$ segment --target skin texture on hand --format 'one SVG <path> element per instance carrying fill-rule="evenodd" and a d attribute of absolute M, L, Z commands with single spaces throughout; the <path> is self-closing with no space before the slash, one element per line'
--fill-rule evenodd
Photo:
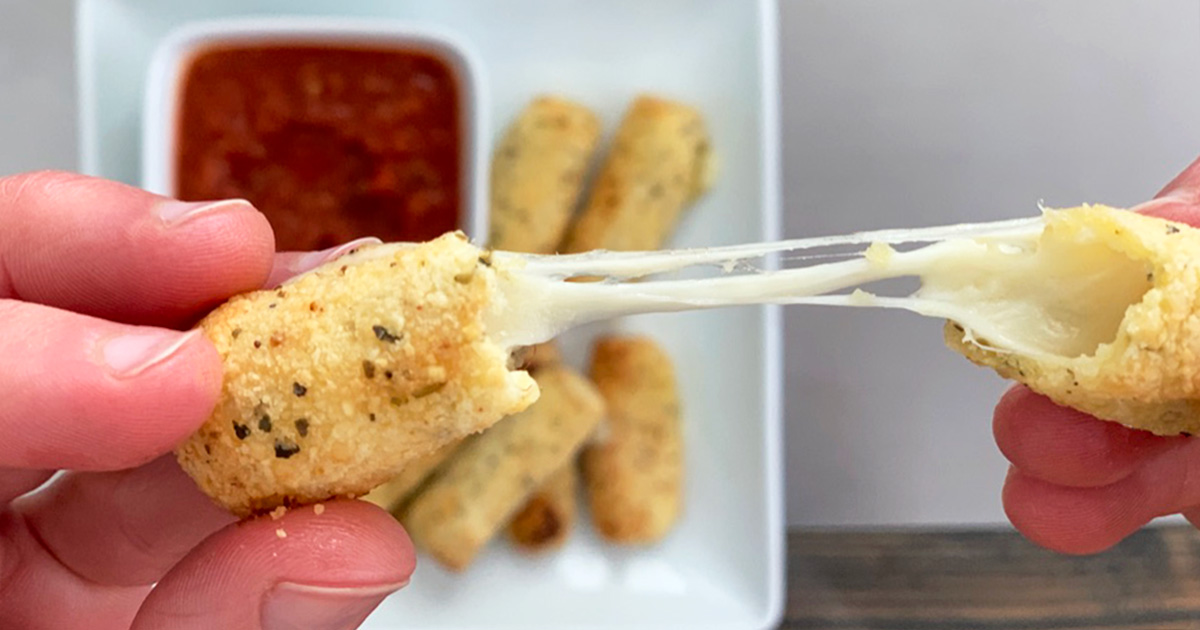
<path fill-rule="evenodd" d="M 1012 464 L 1003 491 L 1004 510 L 1015 527 L 1030 540 L 1049 549 L 1072 554 L 1087 554 L 1105 551 L 1156 517 L 1179 513 L 1200 526 L 1200 439 L 1181 437 L 1160 437 L 1098 420 L 1076 411 L 1058 406 L 1020 385 L 1007 392 L 995 409 L 993 429 L 998 446 Z M 1200 227 L 1200 160 L 1195 161 L 1150 201 L 1134 209 L 1139 212 Z"/>
<path fill-rule="evenodd" d="M 355 244 L 323 252 L 275 254 L 273 235 L 264 217 L 245 201 L 183 204 L 119 184 L 65 173 L 36 173 L 0 179 L 0 473 L 0 620 L 16 628 L 181 629 L 281 630 L 291 628 L 354 629 L 386 595 L 407 584 L 415 559 L 407 533 L 385 512 L 369 504 L 345 501 L 239 523 L 204 497 L 168 453 L 209 416 L 221 385 L 221 361 L 204 336 L 180 331 L 233 294 L 268 286 L 344 253 Z M 26 494 L 63 469 L 69 471 L 35 494 Z"/>

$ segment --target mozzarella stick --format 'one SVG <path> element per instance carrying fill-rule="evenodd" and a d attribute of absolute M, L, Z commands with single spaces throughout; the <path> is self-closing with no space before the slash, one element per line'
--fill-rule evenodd
<path fill-rule="evenodd" d="M 569 536 L 574 526 L 577 511 L 576 500 L 578 484 L 577 463 L 573 460 L 552 475 L 525 503 L 509 523 L 509 535 L 515 545 L 526 551 L 535 552 L 560 547 Z M 562 358 L 556 343 L 546 342 L 526 349 L 522 366 L 536 374 L 538 370 L 561 363 Z"/>
<path fill-rule="evenodd" d="M 460 442 L 454 442 L 408 464 L 398 476 L 379 486 L 366 495 L 362 499 L 389 511 L 397 511 L 416 489 L 428 478 L 459 448 Z"/>
<path fill-rule="evenodd" d="M 606 401 L 609 418 L 607 440 L 588 446 L 582 456 L 583 472 L 594 525 L 603 537 L 613 542 L 630 544 L 649 543 L 662 539 L 675 523 L 681 511 L 683 488 L 683 444 L 679 398 L 672 364 L 668 356 L 651 340 L 638 337 L 608 337 L 597 342 L 592 359 L 591 376 Z"/>
<path fill-rule="evenodd" d="M 530 552 L 544 551 L 561 547 L 566 541 L 574 527 L 577 514 L 578 470 L 573 460 L 554 472 L 526 502 L 509 523 L 509 537 L 518 548 Z"/>
<path fill-rule="evenodd" d="M 661 247 L 670 235 L 686 207 L 708 188 L 713 169 L 710 141 L 703 117 L 697 110 L 682 104 L 642 95 L 631 105 L 617 131 L 610 151 L 596 181 L 586 206 L 569 232 L 564 248 L 565 252 L 581 252 L 598 249 L 615 250 L 652 250 Z"/>
<path fill-rule="evenodd" d="M 541 483 L 571 460 L 604 416 L 604 402 L 594 386 L 581 376 L 563 365 L 542 369 L 535 377 L 541 392 L 539 400 L 525 411 L 504 419 L 460 449 L 447 464 L 444 472 L 414 498 L 401 517 L 414 542 L 447 568 L 458 571 L 465 569 L 488 542 Z"/>
<path fill-rule="evenodd" d="M 491 220 L 490 246 L 501 250 L 546 254 L 555 252 L 563 238 L 582 190 L 587 169 L 595 153 L 601 131 L 600 122 L 596 115 L 584 106 L 557 97 L 543 96 L 531 102 L 509 127 L 496 149 L 491 167 Z"/>
<path fill-rule="evenodd" d="M 367 249 L 293 279 L 282 287 L 237 296 L 204 319 L 199 326 L 223 359 L 224 376 L 220 400 L 208 421 L 176 450 L 181 466 L 211 498 L 239 516 L 341 496 L 361 496 L 401 472 L 409 463 L 523 409 L 537 399 L 537 386 L 526 372 L 509 370 L 510 351 L 492 337 L 496 331 L 488 326 L 490 304 L 500 278 L 488 259 L 459 233 L 417 246 Z"/>

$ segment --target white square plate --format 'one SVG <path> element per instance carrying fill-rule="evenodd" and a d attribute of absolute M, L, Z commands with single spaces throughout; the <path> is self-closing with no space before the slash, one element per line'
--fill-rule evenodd
<path fill-rule="evenodd" d="M 693 103 L 707 115 L 722 168 L 715 189 L 689 213 L 673 243 L 679 246 L 720 245 L 779 237 L 776 7 L 773 0 L 509 0 L 502 3 L 483 0 L 204 0 L 79 0 L 78 30 L 82 165 L 85 172 L 135 184 L 141 180 L 139 157 L 142 95 L 151 52 L 168 31 L 189 21 L 244 15 L 328 15 L 415 20 L 441 26 L 469 39 L 480 53 L 489 85 L 494 135 L 528 99 L 542 90 L 560 93 L 595 107 L 611 130 L 628 102 L 638 91 L 651 91 Z M 748 629 L 774 627 L 782 611 L 785 563 L 782 502 L 781 347 L 778 311 L 773 308 L 740 308 L 712 312 L 631 318 L 612 327 L 648 333 L 660 341 L 677 362 L 685 409 L 688 477 L 686 513 L 669 539 L 651 550 L 619 551 L 597 541 L 585 525 L 562 551 L 537 560 L 518 556 L 498 541 L 463 576 L 448 575 L 430 561 L 421 561 L 412 585 L 383 603 L 365 628 L 695 628 Z M 592 329 L 569 340 L 574 359 L 581 359 Z"/>

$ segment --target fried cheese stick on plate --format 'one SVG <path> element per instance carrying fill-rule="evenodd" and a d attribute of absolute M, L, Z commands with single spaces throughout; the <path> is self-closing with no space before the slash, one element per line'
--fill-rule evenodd
<path fill-rule="evenodd" d="M 700 112 L 684 104 L 646 95 L 636 98 L 626 112 L 591 191 L 587 203 L 567 235 L 563 252 L 580 252 L 600 249 L 615 250 L 652 250 L 662 246 L 689 205 L 709 188 L 715 172 L 715 161 L 704 119 Z"/>
<path fill-rule="evenodd" d="M 595 341 L 589 374 L 605 399 L 608 412 L 608 435 L 585 448 L 581 461 L 592 521 L 599 534 L 609 541 L 626 544 L 644 544 L 660 541 L 670 530 L 682 511 L 684 490 L 683 428 L 680 415 L 681 404 L 673 366 L 669 356 L 650 338 L 630 336 L 608 336 Z"/>
<path fill-rule="evenodd" d="M 522 413 L 506 418 L 464 446 L 448 463 L 444 472 L 412 499 L 400 518 L 416 544 L 453 571 L 465 569 L 529 496 L 551 475 L 571 461 L 602 419 L 604 412 L 604 401 L 589 381 L 566 366 L 551 366 L 538 371 L 536 377 L 541 390 L 541 398 Z"/>
<path fill-rule="evenodd" d="M 525 502 L 508 523 L 508 537 L 519 550 L 534 553 L 560 548 L 569 537 L 576 523 L 578 511 L 577 497 L 579 485 L 579 475 L 576 462 L 572 459 L 551 474 L 548 478 Z"/>
<path fill-rule="evenodd" d="M 497 146 L 491 171 L 490 204 L 491 230 L 488 244 L 497 249 L 520 252 L 550 254 L 557 251 L 583 189 L 585 177 L 598 144 L 601 128 L 599 118 L 588 108 L 560 97 L 542 96 L 529 103 L 511 124 Z"/>
<path fill-rule="evenodd" d="M 561 547 L 569 537 L 577 519 L 577 498 L 579 482 L 579 473 L 576 460 L 571 458 L 548 478 L 536 491 L 531 494 L 509 522 L 508 533 L 510 539 L 516 547 L 524 551 L 534 553 Z M 560 364 L 561 358 L 557 346 L 552 343 L 546 343 L 531 347 L 524 357 L 524 366 L 537 377 L 538 371 L 544 368 Z"/>

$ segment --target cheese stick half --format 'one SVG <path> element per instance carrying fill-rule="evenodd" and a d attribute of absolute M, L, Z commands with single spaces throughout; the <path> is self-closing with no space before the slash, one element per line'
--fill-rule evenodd
<path fill-rule="evenodd" d="M 540 370 L 536 377 L 541 393 L 539 400 L 525 411 L 504 419 L 463 447 L 448 464 L 443 473 L 413 499 L 401 518 L 414 542 L 451 570 L 463 570 L 540 484 L 571 460 L 604 416 L 604 400 L 587 379 L 562 365 Z"/>

